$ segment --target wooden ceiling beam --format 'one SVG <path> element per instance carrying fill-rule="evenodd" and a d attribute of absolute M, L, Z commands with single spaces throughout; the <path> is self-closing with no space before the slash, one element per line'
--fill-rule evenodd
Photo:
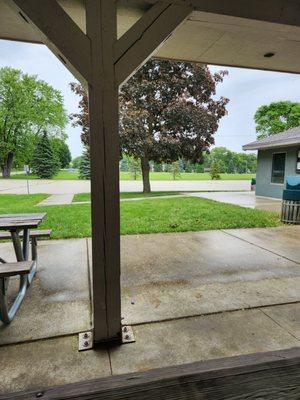
<path fill-rule="evenodd" d="M 91 79 L 90 50 L 90 40 L 58 3 L 56 0 L 7 0 L 7 3 L 17 10 L 24 23 L 29 23 L 32 27 L 38 31 L 43 41 L 52 51 L 80 81 L 84 84 Z"/>
<path fill-rule="evenodd" d="M 158 2 L 153 6 L 115 43 L 115 69 L 116 81 L 119 86 L 125 81 L 144 63 L 151 57 L 155 50 L 159 48 L 163 43 L 171 34 L 184 20 L 192 11 L 192 7 L 181 5 L 167 4 L 163 2 Z"/>

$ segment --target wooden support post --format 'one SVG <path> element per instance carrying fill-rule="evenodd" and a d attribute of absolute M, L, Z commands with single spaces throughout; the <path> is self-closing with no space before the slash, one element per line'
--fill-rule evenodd
<path fill-rule="evenodd" d="M 84 84 L 88 84 L 89 94 L 91 176 L 92 218 L 92 247 L 94 339 L 95 342 L 121 339 L 120 259 L 119 175 L 118 96 L 118 85 L 130 77 L 139 66 L 143 64 L 193 9 L 185 4 L 174 5 L 158 2 L 117 41 L 117 0 L 86 0 L 86 36 L 55 0 L 6 0 L 26 21 L 39 31 L 44 42 L 80 80 Z"/>
<path fill-rule="evenodd" d="M 120 284 L 120 241 L 119 206 L 119 148 L 118 125 L 118 89 L 115 81 L 114 64 L 114 44 L 117 40 L 116 13 L 116 5 L 114 1 L 100 0 L 86 0 L 86 11 L 87 35 L 90 39 L 91 69 L 92 76 L 89 85 L 90 142 L 91 164 L 92 229 L 93 287 L 94 322 L 94 341 L 98 342 L 107 340 L 120 339 L 121 323 Z"/>

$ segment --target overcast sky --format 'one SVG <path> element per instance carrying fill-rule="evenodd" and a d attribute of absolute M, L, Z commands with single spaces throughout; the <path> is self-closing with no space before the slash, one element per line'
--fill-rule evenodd
<path fill-rule="evenodd" d="M 300 101 L 300 75 L 234 68 L 210 66 L 212 71 L 227 69 L 230 74 L 224 78 L 224 82 L 218 86 L 217 95 L 228 97 L 230 101 L 227 107 L 228 115 L 221 120 L 220 126 L 215 138 L 216 146 L 224 146 L 235 151 L 242 152 L 242 145 L 256 139 L 255 128 L 253 117 L 255 112 L 260 105 L 267 104 L 273 101 L 285 100 Z M 27 73 L 36 75 L 61 91 L 64 97 L 65 107 L 69 114 L 77 110 L 78 98 L 70 91 L 69 84 L 74 78 L 55 56 L 44 45 L 29 44 L 0 40 L 0 67 L 7 66 L 17 68 Z M 80 155 L 82 150 L 80 139 L 80 129 L 67 126 L 68 142 L 73 157 Z"/>

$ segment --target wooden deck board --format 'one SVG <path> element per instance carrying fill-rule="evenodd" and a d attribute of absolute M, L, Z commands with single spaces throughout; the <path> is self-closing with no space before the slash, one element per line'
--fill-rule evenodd
<path fill-rule="evenodd" d="M 29 392 L 24 392 L 0 396 L 0 399 L 32 400 L 40 397 L 44 400 L 55 399 L 69 399 L 134 400 L 181 400 L 185 399 L 192 400 L 242 400 L 246 399 L 257 400 L 282 400 L 286 399 L 299 400 L 300 396 L 300 347 L 286 350 L 233 357 L 159 369 L 141 373 L 136 373 L 83 382 Z"/>

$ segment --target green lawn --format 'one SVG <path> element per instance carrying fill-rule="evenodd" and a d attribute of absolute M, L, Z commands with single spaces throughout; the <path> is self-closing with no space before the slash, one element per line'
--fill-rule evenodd
<path fill-rule="evenodd" d="M 78 180 L 78 172 L 72 172 L 68 170 L 60 170 L 57 175 L 52 179 L 57 180 Z M 27 179 L 31 180 L 35 179 L 39 179 L 36 175 L 32 174 L 26 175 L 28 174 L 13 174 L 11 175 L 11 179 Z"/>
<path fill-rule="evenodd" d="M 175 180 L 211 180 L 211 177 L 209 173 L 181 173 L 179 178 Z M 257 175 L 255 174 L 220 174 L 222 180 L 250 180 Z M 159 180 L 160 181 L 168 181 L 173 180 L 172 174 L 167 172 L 150 172 L 150 180 L 155 181 Z M 133 180 L 131 172 L 120 172 L 120 180 Z M 143 179 L 139 175 L 138 180 Z"/>
<path fill-rule="evenodd" d="M 122 192 L 120 193 L 120 197 L 121 199 L 142 198 L 152 197 L 165 196 L 169 196 L 176 195 L 180 194 L 180 192 L 172 191 L 159 191 L 157 192 L 146 193 L 136 192 Z M 91 197 L 90 193 L 77 193 L 79 194 L 75 194 L 73 199 L 73 203 L 86 201 L 90 201 Z"/>
<path fill-rule="evenodd" d="M 211 180 L 210 173 L 181 173 L 180 177 L 175 180 Z M 57 180 L 78 180 L 78 172 L 72 172 L 68 170 L 62 170 L 52 179 Z M 222 180 L 251 180 L 251 178 L 255 177 L 255 174 L 220 174 Z M 150 172 L 150 181 L 168 181 L 173 180 L 171 173 L 165 172 Z M 23 174 L 12 174 L 10 179 L 39 179 L 36 175 L 32 174 L 28 175 L 21 173 Z M 120 180 L 125 181 L 133 180 L 131 172 L 120 172 Z M 143 179 L 139 175 L 138 180 Z"/>
<path fill-rule="evenodd" d="M 133 202 L 121 202 L 121 233 L 126 234 L 196 231 L 214 229 L 267 227 L 281 225 L 277 213 L 250 209 L 205 199 L 185 197 L 184 198 L 164 199 L 152 201 L 148 200 Z M 85 237 L 91 235 L 90 220 L 90 204 L 40 207 L 34 206 L 48 195 L 0 195 L 0 213 L 48 212 L 47 218 L 41 226 L 53 229 L 53 238 Z"/>

